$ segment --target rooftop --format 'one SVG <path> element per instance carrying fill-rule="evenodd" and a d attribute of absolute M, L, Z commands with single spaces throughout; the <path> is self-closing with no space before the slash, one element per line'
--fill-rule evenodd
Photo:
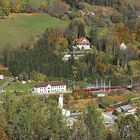
<path fill-rule="evenodd" d="M 90 44 L 89 40 L 85 37 L 79 37 L 81 38 L 77 38 L 75 41 L 76 44 L 81 45 L 81 44 L 84 45 L 90 45 Z"/>
<path fill-rule="evenodd" d="M 55 86 L 60 86 L 67 85 L 65 83 L 57 81 L 58 82 L 51 82 L 43 83 L 39 83 L 34 87 L 47 87 L 48 85 Z"/>
<path fill-rule="evenodd" d="M 130 105 L 124 105 L 119 107 L 125 111 L 131 110 L 132 108 L 132 106 Z"/>

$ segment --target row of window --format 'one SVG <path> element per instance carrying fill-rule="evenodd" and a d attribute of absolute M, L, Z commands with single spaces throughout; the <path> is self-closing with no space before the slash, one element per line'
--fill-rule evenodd
<path fill-rule="evenodd" d="M 48 90 L 52 91 L 57 90 L 55 91 L 60 90 L 65 90 L 65 88 L 55 89 L 51 89 L 41 88 L 37 90 L 42 91 Z"/>
<path fill-rule="evenodd" d="M 52 87 L 47 89 L 61 89 L 65 87 L 63 86 L 56 86 Z M 40 90 L 46 89 L 46 87 L 40 87 Z"/>
<path fill-rule="evenodd" d="M 64 86 L 52 86 L 51 89 L 58 88 L 64 88 Z M 49 87 L 48 89 L 50 89 Z"/>
<path fill-rule="evenodd" d="M 58 90 L 41 90 L 39 91 L 40 93 L 45 92 L 49 92 L 47 93 L 52 92 L 56 92 L 65 91 L 65 89 L 60 89 Z"/>

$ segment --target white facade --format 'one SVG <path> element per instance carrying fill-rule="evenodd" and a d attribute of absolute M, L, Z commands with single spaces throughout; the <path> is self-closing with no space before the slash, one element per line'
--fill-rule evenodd
<path fill-rule="evenodd" d="M 63 94 L 60 94 L 58 101 L 58 105 L 59 109 L 62 109 L 63 107 Z"/>
<path fill-rule="evenodd" d="M 63 61 L 68 61 L 71 57 L 71 55 L 69 54 L 65 54 L 63 58 Z"/>
<path fill-rule="evenodd" d="M 0 75 L 0 80 L 3 80 L 4 79 L 4 75 Z"/>
<path fill-rule="evenodd" d="M 91 49 L 90 46 L 91 45 L 86 45 L 82 44 L 84 45 L 76 45 L 76 48 L 79 48 L 81 51 L 82 49 L 85 50 Z"/>
<path fill-rule="evenodd" d="M 83 50 L 81 49 L 85 50 L 92 49 L 90 47 L 90 43 L 88 39 L 85 37 L 79 37 L 81 38 L 77 38 L 75 41 L 75 45 L 73 47 L 74 49 L 78 49 Z"/>
<path fill-rule="evenodd" d="M 33 91 L 34 93 L 43 94 L 56 93 L 61 92 L 62 93 L 66 92 L 66 85 L 63 84 L 62 86 L 62 84 L 58 85 L 60 84 L 56 85 L 46 84 L 46 87 L 45 85 L 41 86 L 42 85 L 34 87 Z"/>

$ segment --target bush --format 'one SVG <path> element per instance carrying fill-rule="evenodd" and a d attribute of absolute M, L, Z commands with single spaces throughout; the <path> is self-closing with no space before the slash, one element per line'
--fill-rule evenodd
<path fill-rule="evenodd" d="M 73 100 L 75 98 L 71 95 L 73 94 L 68 94 L 63 97 L 67 100 Z"/>
<path fill-rule="evenodd" d="M 84 95 L 84 99 L 87 99 L 88 98 L 88 94 L 85 93 Z"/>
<path fill-rule="evenodd" d="M 93 98 L 97 98 L 97 94 L 93 93 L 92 96 Z"/>
<path fill-rule="evenodd" d="M 84 97 L 84 93 L 78 93 L 78 94 L 82 100 Z"/>
<path fill-rule="evenodd" d="M 80 98 L 81 97 L 77 94 L 75 94 L 73 95 L 74 99 L 75 100 L 79 100 Z"/>
<path fill-rule="evenodd" d="M 67 11 L 66 13 L 69 18 L 69 19 L 73 20 L 72 19 L 80 17 L 80 14 L 76 12 L 71 11 Z"/>
<path fill-rule="evenodd" d="M 104 109 L 110 106 L 109 105 L 109 104 L 105 102 L 101 102 L 99 105 L 100 108 Z"/>
<path fill-rule="evenodd" d="M 114 110 L 112 114 L 116 116 L 118 116 L 120 113 L 116 110 Z"/>

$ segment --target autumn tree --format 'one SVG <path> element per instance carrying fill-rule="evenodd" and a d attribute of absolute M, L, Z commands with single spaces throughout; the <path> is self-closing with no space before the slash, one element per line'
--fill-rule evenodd
<path fill-rule="evenodd" d="M 70 5 L 67 5 L 64 1 L 58 0 L 50 0 L 52 1 L 48 1 L 48 3 L 47 12 L 53 16 L 62 18 L 65 12 L 68 10 L 69 6 Z"/>
<path fill-rule="evenodd" d="M 9 16 L 10 12 L 10 1 L 8 0 L 1 0 L 0 3 L 0 14 L 1 18 L 4 18 L 5 16 Z"/>
<path fill-rule="evenodd" d="M 9 140 L 9 136 L 8 135 L 3 128 L 0 128 L 0 139 L 3 140 Z"/>
<path fill-rule="evenodd" d="M 0 3 L 1 6 L 5 8 L 9 8 L 10 4 L 10 1 L 8 0 L 1 0 Z"/>
<path fill-rule="evenodd" d="M 118 24 L 117 24 L 114 29 L 115 35 L 118 39 L 120 43 L 125 42 L 123 43 L 128 43 L 132 42 L 133 38 L 133 36 L 131 32 L 127 26 L 122 23 Z"/>
<path fill-rule="evenodd" d="M 45 82 L 47 80 L 47 76 L 38 72 L 34 71 L 32 71 L 30 75 L 31 80 L 33 80 L 37 82 Z"/>
<path fill-rule="evenodd" d="M 62 52 L 66 52 L 68 48 L 68 42 L 64 35 L 64 30 L 59 28 L 55 28 L 50 30 L 48 28 L 45 32 L 45 36 L 48 42 L 54 47 L 54 51 L 56 55 L 60 56 L 64 53 Z"/>

